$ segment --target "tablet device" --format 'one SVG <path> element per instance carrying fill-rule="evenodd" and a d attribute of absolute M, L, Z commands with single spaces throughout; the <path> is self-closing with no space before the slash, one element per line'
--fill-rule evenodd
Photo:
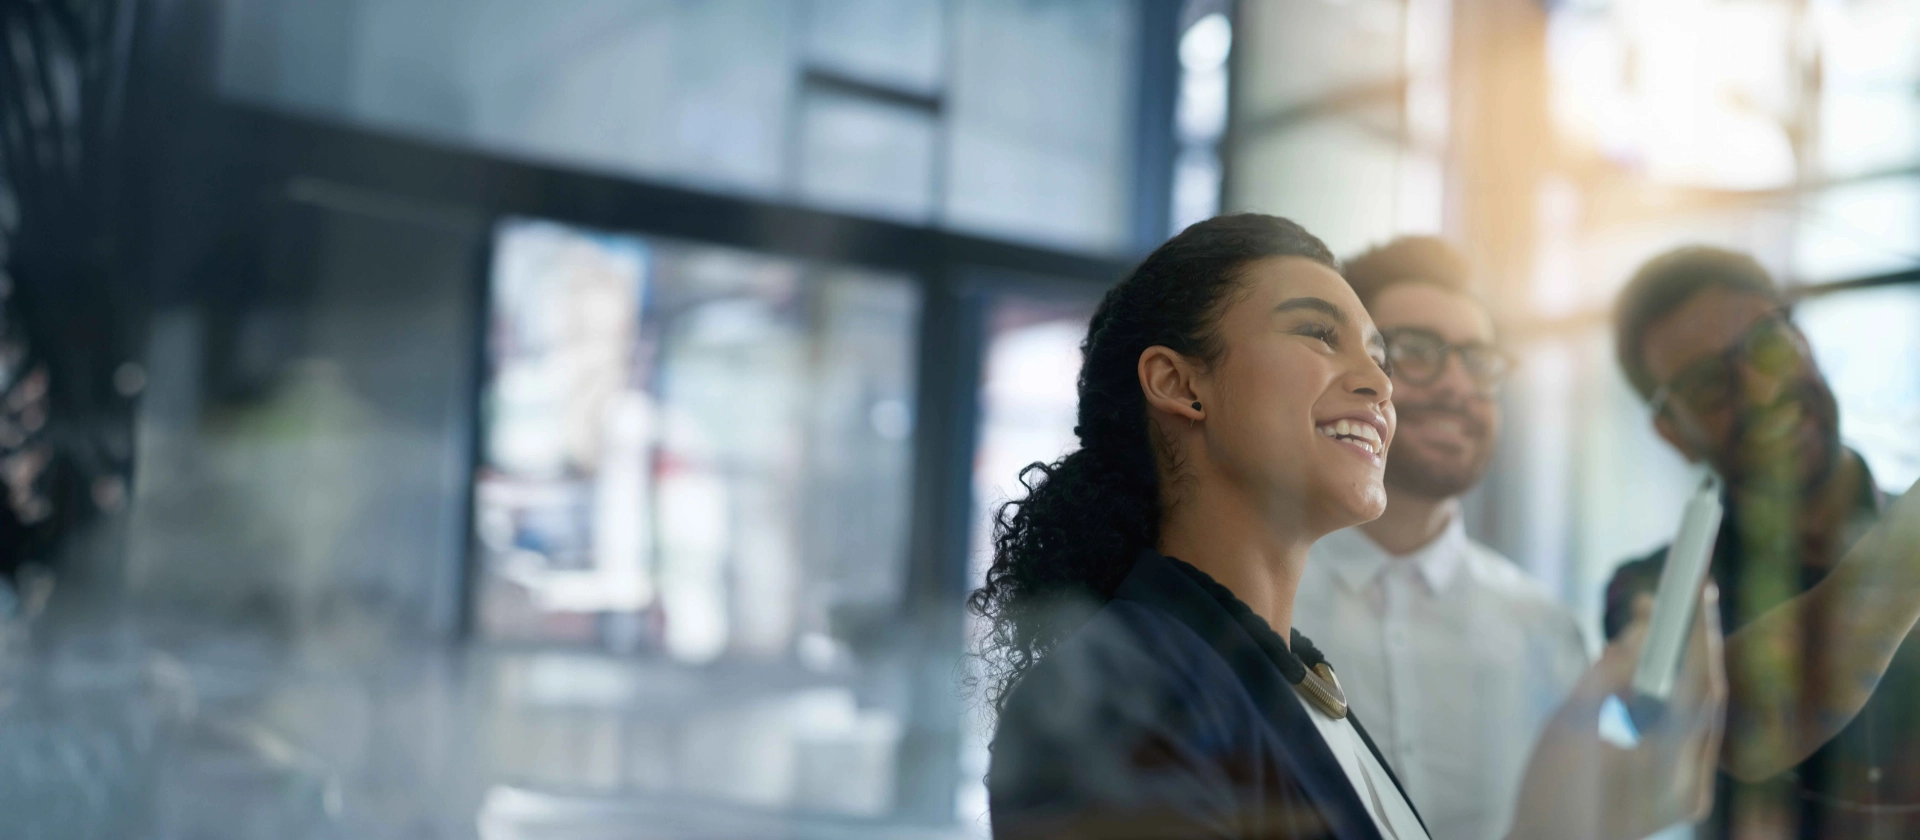
<path fill-rule="evenodd" d="M 1678 534 L 1669 549 L 1654 598 L 1653 613 L 1632 680 L 1632 695 L 1627 702 L 1627 710 L 1637 728 L 1643 729 L 1657 721 L 1664 712 L 1679 677 L 1679 670 L 1690 634 L 1701 587 L 1707 573 L 1723 515 L 1720 482 L 1710 475 L 1687 505 Z"/>

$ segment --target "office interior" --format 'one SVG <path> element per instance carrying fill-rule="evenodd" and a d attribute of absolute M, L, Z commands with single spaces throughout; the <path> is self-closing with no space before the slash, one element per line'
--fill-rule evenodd
<path fill-rule="evenodd" d="M 1890 493 L 1920 476 L 1920 2 L 1905 0 L 806 0 L 44 0 L 0 5 L 0 258 L 1 473 L 9 498 L 7 585 L 0 597 L 0 813 L 27 838 L 986 837 L 987 735 L 963 599 L 985 571 L 993 510 L 1020 495 L 1019 469 L 1072 449 L 1078 346 L 1101 293 L 1172 232 L 1220 212 L 1255 211 L 1295 218 L 1344 257 L 1404 233 L 1442 234 L 1464 249 L 1519 368 L 1501 397 L 1508 420 L 1490 476 L 1465 505 L 1469 533 L 1517 561 L 1575 613 L 1597 651 L 1602 587 L 1616 565 L 1670 540 L 1697 470 L 1664 445 L 1612 357 L 1609 305 L 1641 260 L 1683 242 L 1748 250 L 1781 280 L 1842 408 L 1843 435 Z"/>

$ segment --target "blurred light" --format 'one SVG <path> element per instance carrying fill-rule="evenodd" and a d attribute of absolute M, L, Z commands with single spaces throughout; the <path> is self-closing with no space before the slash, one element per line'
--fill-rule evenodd
<path fill-rule="evenodd" d="M 145 389 L 146 383 L 146 373 L 143 367 L 136 363 L 128 362 L 117 367 L 113 375 L 113 384 L 117 393 L 124 397 L 129 398 L 135 397 Z"/>
<path fill-rule="evenodd" d="M 1914 376 L 1914 360 L 1920 359 L 1920 288 L 1909 285 L 1835 293 L 1807 300 L 1796 306 L 1795 321 L 1803 330 L 1840 406 L 1842 440 L 1862 454 L 1880 487 L 1898 494 L 1920 479 L 1920 439 L 1913 431 L 1920 428 L 1920 377 Z"/>
<path fill-rule="evenodd" d="M 1230 97 L 1227 61 L 1232 45 L 1232 28 L 1225 14 L 1215 12 L 1198 19 L 1181 37 L 1179 48 L 1182 69 L 1175 113 L 1175 134 L 1181 146 L 1175 157 L 1170 212 L 1170 233 L 1176 233 L 1197 222 L 1220 213 L 1223 169 L 1217 147 L 1227 131 Z"/>
<path fill-rule="evenodd" d="M 1225 15 L 1217 12 L 1205 16 L 1191 25 L 1181 38 L 1179 48 L 1180 59 L 1183 69 L 1188 72 L 1205 72 L 1220 69 L 1224 66 L 1231 50 L 1232 32 L 1231 25 Z"/>
<path fill-rule="evenodd" d="M 1228 118 L 1228 75 L 1222 68 L 1203 71 L 1191 71 L 1183 74 L 1176 116 L 1177 131 L 1181 140 L 1188 144 L 1215 143 L 1225 134 Z"/>
<path fill-rule="evenodd" d="M 1632 749 L 1640 744 L 1640 736 L 1630 717 L 1623 702 L 1616 696 L 1609 695 L 1601 704 L 1598 723 L 1598 732 L 1601 739 L 1621 749 Z"/>
<path fill-rule="evenodd" d="M 709 471 L 683 468 L 662 474 L 658 482 L 658 517 L 660 548 L 660 592 L 667 619 L 666 647 L 670 655 L 683 661 L 702 662 L 717 658 L 725 649 L 728 637 L 728 613 L 725 589 L 725 555 L 729 536 L 726 485 L 721 477 Z"/>
<path fill-rule="evenodd" d="M 1174 171 L 1172 229 L 1177 232 L 1193 224 L 1216 215 L 1220 210 L 1222 169 L 1218 154 L 1210 148 L 1184 150 L 1176 161 Z"/>
<path fill-rule="evenodd" d="M 1836 281 L 1908 268 L 1920 263 L 1920 178 L 1908 177 L 1875 180 L 1829 188 L 1804 200 L 1793 244 L 1793 277 L 1806 282 Z"/>
<path fill-rule="evenodd" d="M 889 399 L 875 402 L 869 413 L 869 420 L 875 432 L 883 438 L 892 441 L 901 441 L 906 439 L 912 431 L 911 411 L 903 400 Z"/>
<path fill-rule="evenodd" d="M 126 501 L 126 486 L 124 480 L 117 476 L 107 476 L 95 480 L 92 485 L 92 494 L 95 504 L 105 512 L 118 512 Z"/>
<path fill-rule="evenodd" d="M 824 633 L 808 632 L 800 635 L 796 641 L 796 657 L 803 667 L 816 672 L 827 672 L 845 668 L 853 663 L 852 653 L 844 643 Z"/>
<path fill-rule="evenodd" d="M 1702 0 L 1618 2 L 1603 8 L 1571 7 L 1558 10 L 1550 27 L 1550 69 L 1553 75 L 1554 112 L 1562 131 L 1606 157 L 1663 182 L 1735 190 L 1773 189 L 1793 183 L 1796 171 L 1795 152 L 1785 128 L 1796 101 L 1788 10 L 1784 5 L 1707 3 Z"/>

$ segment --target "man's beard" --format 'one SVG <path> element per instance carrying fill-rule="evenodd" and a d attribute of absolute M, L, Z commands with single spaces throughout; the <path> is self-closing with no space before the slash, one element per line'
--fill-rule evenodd
<path fill-rule="evenodd" d="M 1842 450 L 1836 400 L 1822 378 L 1816 374 L 1807 376 L 1794 384 L 1782 400 L 1770 406 L 1752 407 L 1742 411 L 1736 424 L 1729 451 L 1722 453 L 1719 466 L 1729 482 L 1737 486 L 1747 484 L 1769 475 L 1795 482 L 1800 493 L 1811 493 L 1827 482 L 1837 468 Z M 1813 425 L 1815 441 L 1803 441 L 1796 436 L 1776 440 L 1770 432 L 1771 421 L 1777 413 L 1794 408 Z M 1815 448 L 1817 453 L 1807 454 L 1804 448 Z"/>
<path fill-rule="evenodd" d="M 1424 458 L 1413 448 L 1403 451 L 1389 450 L 1384 476 L 1387 487 L 1431 499 L 1443 499 L 1462 495 L 1479 483 L 1491 460 L 1492 448 L 1488 443 L 1488 425 L 1470 413 L 1464 403 L 1440 401 L 1400 406 L 1398 411 L 1403 427 L 1407 419 L 1434 416 L 1449 416 L 1458 419 L 1472 444 L 1465 463 L 1438 463 Z"/>

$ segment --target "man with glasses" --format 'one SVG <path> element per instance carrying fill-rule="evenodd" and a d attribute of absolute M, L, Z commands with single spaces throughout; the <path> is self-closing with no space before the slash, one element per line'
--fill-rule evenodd
<path fill-rule="evenodd" d="M 1315 545 L 1295 602 L 1294 623 L 1336 662 L 1345 690 L 1437 840 L 1487 840 L 1505 835 L 1527 761 L 1539 730 L 1587 667 L 1587 654 L 1575 619 L 1512 562 L 1466 536 L 1458 498 L 1478 484 L 1492 456 L 1501 418 L 1496 393 L 1509 368 L 1487 308 L 1472 295 L 1465 262 L 1449 245 L 1435 238 L 1407 236 L 1348 261 L 1344 273 L 1387 340 L 1399 423 L 1385 466 L 1387 510 L 1374 522 L 1330 535 Z"/>
<path fill-rule="evenodd" d="M 1690 461 L 1707 463 L 1724 480 L 1726 512 L 1710 570 L 1720 587 L 1730 680 L 1729 727 L 1721 764 L 1743 780 L 1723 777 L 1704 837 L 1920 837 L 1920 645 L 1900 644 L 1912 622 L 1908 584 L 1896 567 L 1920 563 L 1911 547 L 1882 552 L 1886 559 L 1837 571 L 1842 557 L 1876 525 L 1886 504 L 1861 457 L 1840 444 L 1838 406 L 1769 274 L 1748 256 L 1718 249 L 1690 246 L 1646 263 L 1622 291 L 1615 311 L 1616 353 L 1627 378 L 1650 404 L 1655 431 Z M 1619 568 L 1607 588 L 1604 627 L 1610 639 L 1630 622 L 1636 602 L 1656 589 L 1665 548 Z"/>

